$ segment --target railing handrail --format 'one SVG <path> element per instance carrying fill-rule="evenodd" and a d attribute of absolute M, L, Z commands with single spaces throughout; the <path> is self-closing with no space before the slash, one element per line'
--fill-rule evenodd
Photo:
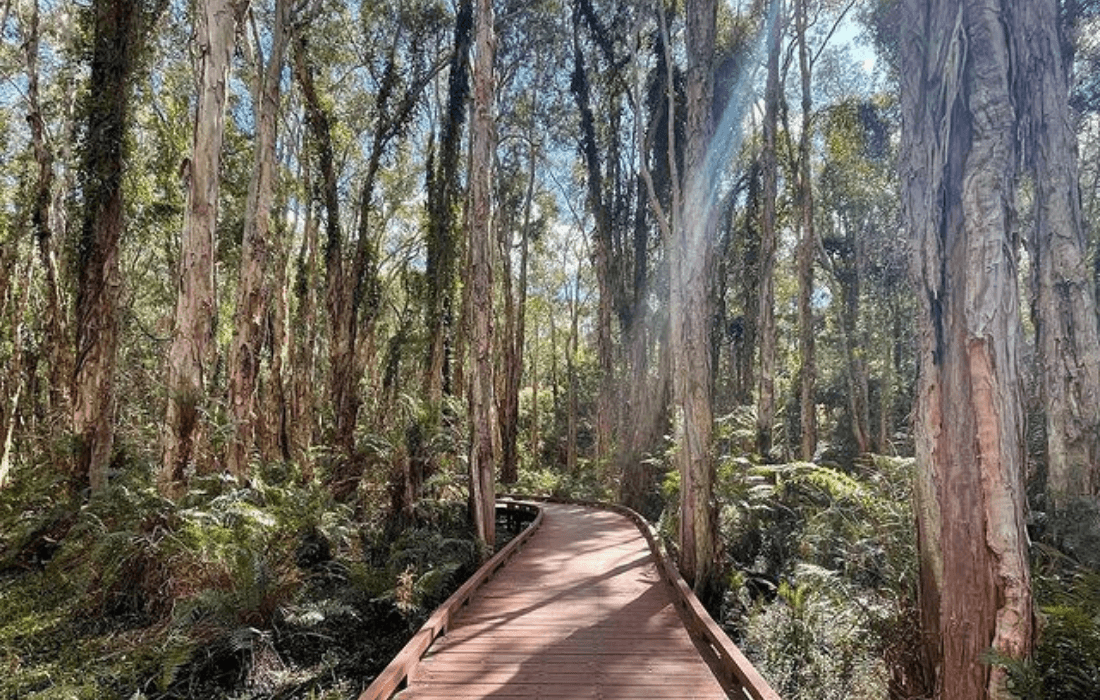
<path fill-rule="evenodd" d="M 732 697 L 750 700 L 782 700 L 719 625 L 715 622 L 683 578 L 653 526 L 642 516 L 634 510 L 619 504 L 544 496 L 533 496 L 514 494 L 510 498 L 544 502 L 570 504 L 609 510 L 623 515 L 633 521 L 646 539 L 658 563 L 659 573 L 672 590 L 674 601 L 688 630 L 703 642 L 702 655 L 721 684 Z"/>
<path fill-rule="evenodd" d="M 633 509 L 617 504 L 554 497 L 500 494 L 496 506 L 536 512 L 534 521 L 487 562 L 436 610 L 409 642 L 361 695 L 357 700 L 388 700 L 407 679 L 434 641 L 446 632 L 454 615 L 516 552 L 541 524 L 544 511 L 532 502 L 560 503 L 596 508 L 616 512 L 630 519 L 644 536 L 657 561 L 659 573 L 671 590 L 674 602 L 688 631 L 701 643 L 697 645 L 702 656 L 730 697 L 746 700 L 782 700 L 705 609 L 681 575 L 652 525 Z"/>
<path fill-rule="evenodd" d="M 359 697 L 358 700 L 388 700 L 407 679 L 421 659 L 437 638 L 446 632 L 455 613 L 470 600 L 476 591 L 483 585 L 510 559 L 542 523 L 543 509 L 532 503 L 502 499 L 495 505 L 511 510 L 523 510 L 536 513 L 534 519 L 529 525 L 483 565 L 435 611 L 411 639 Z"/>

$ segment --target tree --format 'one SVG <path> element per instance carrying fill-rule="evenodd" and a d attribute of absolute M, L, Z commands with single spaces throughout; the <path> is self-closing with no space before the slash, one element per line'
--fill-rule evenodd
<path fill-rule="evenodd" d="M 436 405 L 449 390 L 448 352 L 452 341 L 454 309 L 454 281 L 458 242 L 454 224 L 456 204 L 459 197 L 459 164 L 467 102 L 469 94 L 469 55 L 472 38 L 473 0 L 461 0 L 455 17 L 454 46 L 449 63 L 447 104 L 440 130 L 438 167 L 430 175 L 428 191 L 427 280 L 426 326 L 429 342 L 424 385 L 429 400 Z"/>
<path fill-rule="evenodd" d="M 811 157 L 812 127 L 812 61 L 807 39 L 808 11 L 808 0 L 799 0 L 795 9 L 795 22 L 801 82 L 801 125 L 799 137 L 798 194 L 800 209 L 799 227 L 800 235 L 797 258 L 799 337 L 800 363 L 799 361 L 801 458 L 805 461 L 813 461 L 817 440 L 816 393 L 815 327 L 813 306 L 814 262 L 817 248 L 816 243 Z"/>
<path fill-rule="evenodd" d="M 1069 105 L 1070 88 L 1059 29 L 1059 3 L 1054 0 L 1017 1 L 1014 44 L 1021 58 L 1015 86 L 1024 141 L 1023 165 L 1029 170 L 1034 191 L 1033 223 L 1026 240 L 1031 263 L 1031 295 L 1036 331 L 1047 438 L 1047 490 L 1054 511 L 1062 510 L 1076 499 L 1100 497 L 1100 415 L 1095 408 L 1100 402 L 1100 336 L 1097 325 L 1095 293 L 1088 263 L 1078 183 L 1077 141 Z"/>
<path fill-rule="evenodd" d="M 235 44 L 237 27 L 249 0 L 204 0 L 196 6 L 195 28 L 198 86 L 191 157 L 180 167 L 188 192 L 180 249 L 175 326 L 168 361 L 168 397 L 162 469 L 158 479 L 162 492 L 171 493 L 183 483 L 186 469 L 197 461 L 196 449 L 202 439 L 201 410 L 205 401 L 207 374 L 212 368 L 215 350 L 213 337 L 217 308 L 215 296 L 215 229 L 217 221 L 220 167 L 230 63 Z"/>
<path fill-rule="evenodd" d="M 55 411 L 67 408 L 69 376 L 71 372 L 71 350 L 66 341 L 69 326 L 58 260 L 57 232 L 64 234 L 64 209 L 54 171 L 55 156 L 40 98 L 39 54 L 40 34 L 39 0 L 34 0 L 30 5 L 30 15 L 26 24 L 23 47 L 26 58 L 27 76 L 26 100 L 28 108 L 27 121 L 30 128 L 34 155 L 38 170 L 33 197 L 32 225 L 45 275 L 48 331 L 45 337 L 51 408 Z"/>
<path fill-rule="evenodd" d="M 917 478 L 916 503 L 920 565 L 919 592 L 927 678 L 935 698 L 1008 698 L 1003 672 L 985 661 L 989 649 L 1018 660 L 1028 656 L 1032 645 L 1032 608 L 1024 512 L 1023 422 L 1017 350 L 1020 327 L 1012 220 L 1013 179 L 1016 154 L 1010 52 L 1003 22 L 1016 20 L 1000 0 L 973 0 L 961 4 L 944 0 L 905 0 L 902 21 L 902 152 L 900 161 L 904 215 L 913 241 L 917 293 L 920 300 L 920 375 L 917 404 Z"/>
<path fill-rule="evenodd" d="M 160 10 L 139 0 L 97 0 L 90 9 L 92 28 L 91 67 L 81 146 L 80 184 L 83 195 L 83 214 L 77 249 L 77 284 L 75 305 L 76 347 L 73 386 L 73 429 L 77 444 L 72 484 L 76 489 L 88 484 L 94 492 L 105 487 L 114 444 L 116 400 L 115 377 L 119 337 L 118 301 L 121 284 L 119 269 L 119 246 L 124 226 L 123 174 L 132 78 L 145 34 Z"/>
<path fill-rule="evenodd" d="M 777 137 L 780 90 L 780 46 L 782 33 L 783 1 L 779 0 L 780 5 L 775 18 L 771 22 L 768 48 L 762 159 L 763 199 L 761 230 L 759 311 L 758 316 L 760 347 L 759 389 L 757 393 L 757 449 L 764 457 L 769 454 L 773 445 L 773 429 L 775 418 L 776 333 L 774 304 L 775 288 L 774 275 L 777 244 L 776 215 L 778 183 L 777 150 Z"/>
<path fill-rule="evenodd" d="M 494 127 L 494 60 L 496 43 L 492 0 L 476 0 L 475 21 L 470 163 L 469 252 L 468 284 L 470 288 L 469 390 L 468 395 L 471 432 L 468 462 L 469 466 L 471 519 L 478 539 L 491 549 L 495 540 L 495 416 L 493 344 L 492 202 L 493 153 L 495 148 Z"/>
<path fill-rule="evenodd" d="M 709 281 L 717 216 L 711 205 L 708 180 L 718 174 L 708 172 L 706 156 L 713 130 L 714 51 L 717 5 L 713 0 L 688 0 L 685 6 L 686 38 L 687 43 L 685 185 L 674 206 L 674 223 L 669 244 L 670 268 L 670 314 L 673 396 L 677 446 L 676 461 L 681 480 L 680 567 L 684 576 L 703 600 L 710 600 L 718 588 L 716 517 L 713 500 L 714 465 L 711 453 L 713 422 L 711 396 L 710 310 Z"/>
<path fill-rule="evenodd" d="M 260 365 L 263 323 L 269 295 L 265 294 L 265 272 L 273 257 L 270 235 L 276 165 L 277 120 L 280 104 L 280 85 L 289 30 L 290 0 L 276 0 L 269 55 L 265 67 L 262 47 L 254 46 L 257 58 L 253 100 L 256 106 L 254 162 L 247 199 L 234 323 L 234 334 L 229 353 L 229 405 L 233 418 L 233 435 L 227 450 L 227 469 L 240 480 L 247 475 L 249 453 L 255 440 L 257 419 L 256 412 L 256 386 Z"/>

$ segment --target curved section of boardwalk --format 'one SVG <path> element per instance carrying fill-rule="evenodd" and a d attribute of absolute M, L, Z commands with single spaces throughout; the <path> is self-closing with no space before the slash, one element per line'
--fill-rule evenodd
<path fill-rule="evenodd" d="M 597 698 L 620 700 L 653 700 L 657 698 L 727 698 L 725 693 L 694 646 L 661 579 L 646 540 L 632 521 L 614 512 L 571 505 L 545 504 L 544 523 L 518 555 L 479 591 L 478 595 L 456 616 L 447 633 L 436 642 L 411 675 L 407 689 L 396 696 L 402 700 L 477 698 Z"/>

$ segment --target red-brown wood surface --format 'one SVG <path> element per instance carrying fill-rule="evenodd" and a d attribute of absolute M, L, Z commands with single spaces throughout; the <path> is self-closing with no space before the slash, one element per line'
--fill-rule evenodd
<path fill-rule="evenodd" d="M 593 698 L 651 700 L 658 698 L 724 698 L 728 697 L 693 644 L 672 601 L 669 587 L 662 581 L 648 543 L 633 522 L 618 513 L 572 505 L 546 504 L 543 526 L 507 566 L 491 579 L 453 620 L 446 635 L 438 639 L 412 673 L 407 688 L 396 696 L 402 700 L 477 698 Z"/>

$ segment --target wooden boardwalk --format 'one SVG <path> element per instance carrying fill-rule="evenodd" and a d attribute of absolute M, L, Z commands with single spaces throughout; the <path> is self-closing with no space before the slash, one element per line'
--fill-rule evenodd
<path fill-rule="evenodd" d="M 596 698 L 620 700 L 654 700 L 664 698 L 724 698 L 728 697 L 693 643 L 673 603 L 670 587 L 663 582 L 646 539 L 631 520 L 614 512 L 573 505 L 545 504 L 543 525 L 524 546 L 453 618 L 445 635 L 439 638 L 409 676 L 407 688 L 394 697 L 404 700 L 479 698 Z"/>

